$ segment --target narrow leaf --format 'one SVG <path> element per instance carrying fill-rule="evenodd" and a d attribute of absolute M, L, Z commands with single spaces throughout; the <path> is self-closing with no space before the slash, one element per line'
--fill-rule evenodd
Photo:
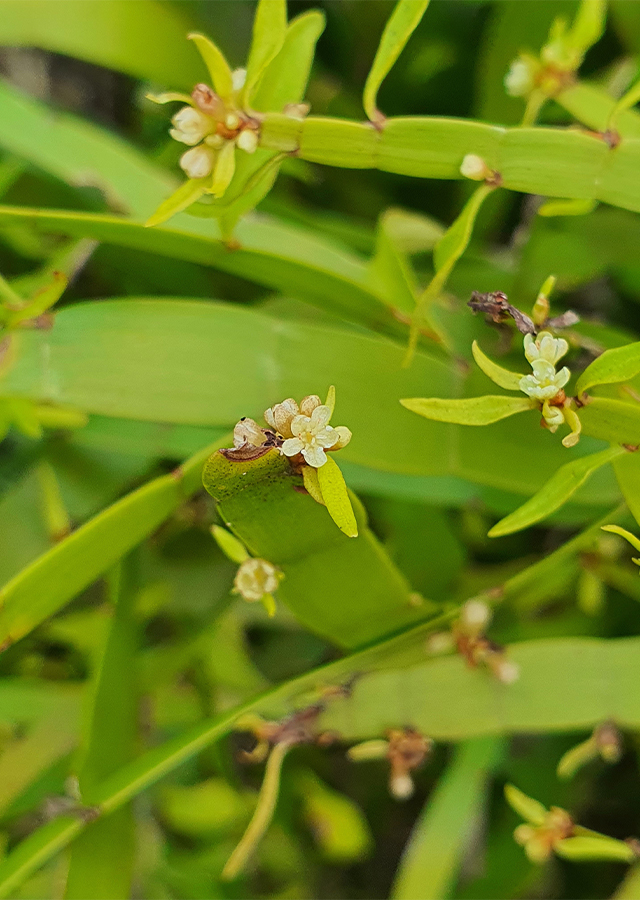
<path fill-rule="evenodd" d="M 546 518 L 562 506 L 575 492 L 598 468 L 612 461 L 626 452 L 623 447 L 615 446 L 604 451 L 574 460 L 559 468 L 541 490 L 518 509 L 498 522 L 487 534 L 492 538 L 516 532 Z"/>
<path fill-rule="evenodd" d="M 483 352 L 475 339 L 472 345 L 472 350 L 475 361 L 484 373 L 495 383 L 499 386 L 507 390 L 520 390 L 520 382 L 523 376 L 521 373 L 515 373 L 505 369 L 494 362 L 488 357 Z"/>
<path fill-rule="evenodd" d="M 409 410 L 432 420 L 460 424 L 476 426 L 488 425 L 517 413 L 536 408 L 536 402 L 527 397 L 513 397 L 488 395 L 486 396 L 461 399 L 425 398 L 400 399 L 400 403 Z"/>
<path fill-rule="evenodd" d="M 307 491 L 314 500 L 322 505 L 326 505 L 320 487 L 318 476 L 318 471 L 316 468 L 309 466 L 305 466 L 302 471 L 303 476 L 304 486 Z"/>
<path fill-rule="evenodd" d="M 247 72 L 243 95 L 243 104 L 249 106 L 261 76 L 271 61 L 277 56 L 283 45 L 287 31 L 286 8 L 286 0 L 259 0 L 254 20 L 252 42 L 247 65 Z"/>
<path fill-rule="evenodd" d="M 364 88 L 363 103 L 366 114 L 371 121 L 376 122 L 383 118 L 376 105 L 378 91 L 384 79 L 401 53 L 409 38 L 421 20 L 430 0 L 399 0 L 393 12 L 386 25 Z"/>
<path fill-rule="evenodd" d="M 616 534 L 622 537 L 630 543 L 636 550 L 640 551 L 640 539 L 627 530 L 617 525 L 602 525 L 602 530 Z"/>
<path fill-rule="evenodd" d="M 504 789 L 505 797 L 510 806 L 526 821 L 534 825 L 539 826 L 544 823 L 547 815 L 547 810 L 545 806 L 538 801 L 530 797 L 511 784 L 506 784 Z"/>
<path fill-rule="evenodd" d="M 563 839 L 554 845 L 554 851 L 561 857 L 574 861 L 610 860 L 631 863 L 637 860 L 637 856 L 632 847 L 624 842 L 604 836 L 593 837 L 589 836 L 576 836 Z"/>
<path fill-rule="evenodd" d="M 357 524 L 342 472 L 337 464 L 329 454 L 325 464 L 318 469 L 318 481 L 324 502 L 331 517 L 341 530 L 349 537 L 357 537 L 358 533 Z"/>
<path fill-rule="evenodd" d="M 587 367 L 578 380 L 575 391 L 578 396 L 592 387 L 597 385 L 621 382 L 629 380 L 640 372 L 640 341 L 623 346 L 607 350 L 599 356 Z"/>
<path fill-rule="evenodd" d="M 201 179 L 190 179 L 183 183 L 171 196 L 165 199 L 145 223 L 146 228 L 161 224 L 173 216 L 182 211 L 198 200 L 204 194 L 209 181 L 208 177 Z"/>
<path fill-rule="evenodd" d="M 232 561 L 240 564 L 249 558 L 249 554 L 243 544 L 232 534 L 227 530 L 217 525 L 213 525 L 211 530 L 213 536 L 223 553 Z"/>
<path fill-rule="evenodd" d="M 395 900 L 437 900 L 450 896 L 464 853 L 473 823 L 481 815 L 488 776 L 501 755 L 502 743 L 499 738 L 483 738 L 460 744 L 452 761 L 430 796 L 406 846 L 395 880 L 391 896 Z"/>
<path fill-rule="evenodd" d="M 188 34 L 189 39 L 194 41 L 202 57 L 209 72 L 214 90 L 224 100 L 228 100 L 232 97 L 233 89 L 233 83 L 232 72 L 226 59 L 216 44 L 207 37 L 198 33 Z"/>
<path fill-rule="evenodd" d="M 585 215 L 593 211 L 597 205 L 597 201 L 593 200 L 574 200 L 561 200 L 547 201 L 538 208 L 537 214 L 544 217 L 567 216 L 578 216 Z"/>

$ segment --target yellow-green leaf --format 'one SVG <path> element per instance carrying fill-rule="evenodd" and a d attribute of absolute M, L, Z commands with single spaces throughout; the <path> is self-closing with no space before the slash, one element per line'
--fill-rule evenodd
<path fill-rule="evenodd" d="M 575 391 L 578 395 L 597 385 L 615 383 L 629 380 L 640 372 L 640 342 L 635 342 L 627 345 L 607 350 L 599 356 L 587 367 L 578 380 Z"/>
<path fill-rule="evenodd" d="M 399 0 L 393 12 L 386 25 L 364 88 L 363 105 L 368 118 L 372 121 L 380 121 L 381 115 L 376 106 L 377 94 L 381 84 L 397 59 L 409 38 L 421 20 L 430 0 Z"/>
<path fill-rule="evenodd" d="M 547 810 L 545 806 L 539 802 L 525 794 L 512 784 L 506 784 L 504 789 L 505 797 L 512 808 L 524 819 L 534 825 L 538 826 L 543 824 L 547 815 Z"/>
<path fill-rule="evenodd" d="M 494 395 L 459 399 L 433 398 L 419 398 L 401 399 L 400 403 L 406 408 L 428 419 L 437 421 L 476 426 L 488 425 L 513 415 L 536 407 L 536 402 L 527 397 L 513 397 Z"/>
<path fill-rule="evenodd" d="M 483 352 L 475 340 L 472 345 L 472 350 L 475 361 L 484 373 L 495 383 L 499 386 L 507 390 L 520 390 L 520 381 L 524 375 L 519 373 L 515 373 L 505 369 L 494 362 L 488 357 Z"/>
<path fill-rule="evenodd" d="M 213 525 L 211 529 L 212 534 L 218 545 L 224 554 L 232 561 L 240 564 L 249 558 L 249 554 L 241 541 L 228 531 L 217 525 Z"/>
<path fill-rule="evenodd" d="M 213 41 L 204 35 L 197 33 L 188 34 L 189 39 L 194 41 L 208 69 L 212 82 L 213 88 L 222 99 L 227 100 L 232 97 L 233 89 L 232 72 L 224 55 Z"/>
<path fill-rule="evenodd" d="M 146 227 L 159 225 L 197 201 L 205 192 L 209 179 L 203 178 L 201 179 L 190 179 L 185 182 L 172 194 L 165 200 L 161 204 L 145 223 Z"/>
<path fill-rule="evenodd" d="M 558 842 L 553 846 L 556 854 L 566 859 L 577 861 L 608 860 L 632 863 L 638 858 L 631 846 L 624 842 L 603 835 L 601 836 L 578 836 L 566 838 Z"/>
<path fill-rule="evenodd" d="M 349 537 L 356 537 L 358 533 L 357 524 L 342 472 L 331 456 L 327 456 L 326 463 L 318 469 L 318 481 L 324 502 L 331 517 L 341 530 Z"/>
<path fill-rule="evenodd" d="M 286 0 L 259 0 L 254 21 L 252 42 L 247 65 L 247 72 L 243 95 L 243 101 L 244 105 L 250 105 L 253 94 L 264 71 L 271 61 L 276 57 L 283 45 L 287 29 L 286 12 Z"/>

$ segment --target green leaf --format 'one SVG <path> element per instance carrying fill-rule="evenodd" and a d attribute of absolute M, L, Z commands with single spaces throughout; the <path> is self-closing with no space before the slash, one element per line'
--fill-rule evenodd
<path fill-rule="evenodd" d="M 258 111 L 281 111 L 289 104 L 294 104 L 303 100 L 313 61 L 316 43 L 325 28 L 325 15 L 319 10 L 309 10 L 293 19 L 288 25 L 283 45 L 280 51 L 264 70 L 252 101 L 252 108 Z"/>
<path fill-rule="evenodd" d="M 113 565 L 121 557 L 157 528 L 199 485 L 201 466 L 213 448 L 206 448 L 186 462 L 176 473 L 157 478 L 113 504 L 28 565 L 0 589 L 0 646 L 6 646 L 21 638 L 59 609 Z M 214 448 L 228 441 L 215 443 Z"/>
<path fill-rule="evenodd" d="M 622 537 L 630 543 L 636 550 L 640 551 L 640 539 L 622 527 L 615 525 L 606 525 L 602 526 L 602 530 L 616 534 Z"/>
<path fill-rule="evenodd" d="M 519 373 L 515 373 L 505 369 L 494 362 L 488 357 L 483 352 L 475 340 L 472 345 L 472 350 L 475 361 L 484 373 L 495 383 L 499 386 L 507 390 L 520 390 L 520 382 L 523 376 Z"/>
<path fill-rule="evenodd" d="M 88 725 L 81 741 L 78 768 L 79 786 L 83 804 L 90 806 L 96 785 L 134 758 L 137 746 L 138 690 L 135 674 L 138 627 L 134 610 L 137 585 L 136 559 L 130 557 L 109 574 L 110 603 L 114 605 L 111 624 L 91 693 Z M 93 823 L 72 846 L 65 900 L 81 900 L 86 897 L 107 898 L 128 896 L 131 890 L 134 858 L 134 822 L 131 807 L 123 807 L 112 816 Z"/>
<path fill-rule="evenodd" d="M 569 462 L 558 469 L 552 477 L 537 494 L 515 511 L 498 522 L 487 534 L 491 537 L 498 537 L 521 530 L 545 518 L 562 506 L 577 489 L 599 468 L 614 460 L 626 452 L 622 447 L 615 446 L 607 450 Z"/>
<path fill-rule="evenodd" d="M 247 72 L 245 85 L 243 91 L 243 105 L 250 107 L 255 90 L 263 73 L 269 64 L 277 55 L 283 46 L 287 30 L 286 7 L 286 0 L 259 0 L 254 18 L 252 42 L 247 65 Z"/>
<path fill-rule="evenodd" d="M 376 122 L 385 119 L 376 107 L 378 89 L 399 56 L 411 35 L 421 20 L 430 0 L 398 0 L 393 12 L 386 24 L 370 71 L 366 81 L 363 97 L 363 106 L 370 121 Z"/>
<path fill-rule="evenodd" d="M 624 842 L 605 836 L 576 836 L 563 839 L 554 844 L 554 852 L 563 858 L 578 862 L 583 861 L 606 860 L 630 863 L 637 861 L 637 856 L 632 847 Z"/>
<path fill-rule="evenodd" d="M 427 802 L 404 850 L 391 894 L 392 900 L 422 900 L 426 897 L 436 900 L 450 896 L 469 838 L 471 824 L 481 812 L 485 799 L 488 777 L 501 756 L 503 748 L 502 740 L 494 738 L 480 738 L 460 744 L 456 749 L 455 755 Z"/>
<path fill-rule="evenodd" d="M 37 47 L 76 58 L 126 74 L 143 81 L 191 90 L 195 83 L 202 80 L 202 69 L 199 59 L 183 38 L 192 24 L 190 11 L 184 6 L 175 7 L 155 0 L 138 0 L 134 3 L 104 0 L 97 4 L 86 4 L 81 0 L 71 0 L 54 6 L 47 0 L 33 0 L 28 7 L 20 0 L 5 0 L 0 25 L 0 44 L 7 46 Z"/>
<path fill-rule="evenodd" d="M 212 534 L 218 545 L 225 555 L 234 562 L 240 564 L 250 557 L 243 544 L 233 535 L 227 530 L 215 524 L 212 528 Z"/>
<path fill-rule="evenodd" d="M 613 466 L 617 481 L 625 501 L 637 523 L 640 524 L 640 455 L 636 453 L 629 453 L 614 461 Z"/>
<path fill-rule="evenodd" d="M 591 397 L 586 405 L 579 410 L 579 415 L 584 433 L 603 440 L 630 445 L 640 445 L 640 404 L 602 397 Z"/>
<path fill-rule="evenodd" d="M 297 489 L 303 480 L 293 475 L 287 458 L 273 449 L 253 460 L 234 460 L 215 452 L 206 462 L 203 474 L 204 487 L 218 502 L 220 515 L 253 556 L 268 560 L 282 571 L 284 577 L 278 588 L 278 596 L 305 626 L 346 647 L 358 646 L 376 639 L 382 634 L 423 617 L 421 607 L 411 606 L 409 585 L 389 559 L 368 527 L 364 510 L 353 496 L 355 520 L 350 518 L 343 504 L 349 501 L 345 488 L 335 484 L 336 478 L 330 478 L 327 490 L 321 479 L 323 469 L 331 466 L 331 460 L 317 471 L 325 502 L 333 504 L 346 528 L 359 535 L 350 539 L 337 528 L 324 507 Z M 361 590 L 365 581 L 368 585 L 366 593 Z"/>
<path fill-rule="evenodd" d="M 188 179 L 164 201 L 160 205 L 145 223 L 146 228 L 162 224 L 173 216 L 189 207 L 199 199 L 206 191 L 210 183 L 210 177 L 199 179 Z M 232 155 L 234 148 L 232 144 L 227 143 L 226 147 L 231 147 Z"/>
<path fill-rule="evenodd" d="M 197 33 L 191 33 L 187 37 L 194 42 L 208 70 L 212 85 L 216 93 L 225 101 L 229 101 L 233 93 L 233 81 L 231 69 L 224 55 L 213 41 L 204 35 Z"/>
<path fill-rule="evenodd" d="M 409 410 L 427 418 L 437 421 L 476 426 L 488 425 L 523 411 L 534 409 L 537 404 L 528 397 L 487 396 L 458 399 L 426 398 L 401 399 L 400 403 Z"/>
<path fill-rule="evenodd" d="M 617 100 L 604 89 L 595 85 L 579 81 L 561 92 L 555 99 L 558 103 L 579 121 L 599 132 L 603 133 L 613 125 L 619 134 L 626 137 L 640 138 L 640 115 L 635 111 L 625 109 L 616 113 Z"/>
<path fill-rule="evenodd" d="M 484 200 L 495 188 L 490 185 L 481 184 L 474 192 L 465 205 L 462 211 L 434 248 L 434 264 L 437 272 L 445 271 L 450 272 L 456 262 L 467 247 L 471 236 L 476 217 Z"/>
<path fill-rule="evenodd" d="M 580 376 L 575 388 L 577 396 L 597 385 L 628 381 L 640 372 L 640 341 L 612 349 L 606 350 L 591 363 Z"/>
<path fill-rule="evenodd" d="M 57 302 L 67 286 L 67 279 L 63 273 L 55 272 L 51 283 L 38 290 L 35 294 L 21 309 L 10 312 L 7 318 L 7 327 L 13 327 L 24 321 L 38 317 Z"/>
<path fill-rule="evenodd" d="M 581 59 L 588 49 L 598 41 L 604 32 L 606 20 L 606 11 L 607 7 L 606 0 L 581 0 L 578 10 L 566 37 L 567 42 L 580 53 Z"/>
<path fill-rule="evenodd" d="M 593 211 L 596 207 L 597 203 L 593 200 L 556 200 L 543 203 L 537 210 L 537 214 L 544 217 L 567 216 L 578 216 L 585 215 Z"/>
<path fill-rule="evenodd" d="M 328 455 L 325 464 L 317 470 L 318 480 L 324 503 L 331 517 L 341 530 L 349 537 L 357 537 L 358 531 L 355 517 L 343 475 L 334 459 Z"/>
<path fill-rule="evenodd" d="M 413 313 L 418 297 L 418 288 L 416 278 L 406 254 L 401 250 L 391 231 L 387 226 L 388 214 L 384 213 L 380 218 L 376 235 L 376 248 L 375 255 L 370 264 L 370 275 L 371 281 L 377 291 L 383 290 L 387 297 L 389 304 L 408 315 Z"/>
<path fill-rule="evenodd" d="M 526 821 L 537 826 L 543 825 L 547 816 L 547 810 L 545 806 L 527 795 L 511 784 L 506 784 L 504 789 L 505 797 L 512 808 Z"/>

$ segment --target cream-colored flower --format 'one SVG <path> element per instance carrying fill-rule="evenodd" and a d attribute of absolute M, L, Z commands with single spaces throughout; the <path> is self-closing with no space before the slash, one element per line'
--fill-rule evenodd
<path fill-rule="evenodd" d="M 487 166 L 484 160 L 479 156 L 475 154 L 467 154 L 463 159 L 460 169 L 460 173 L 464 176 L 472 180 L 483 181 L 491 174 L 491 170 Z"/>
<path fill-rule="evenodd" d="M 570 371 L 566 366 L 557 373 L 554 366 L 544 360 L 537 360 L 532 364 L 533 374 L 524 376 L 520 380 L 519 385 L 522 392 L 535 399 L 542 401 L 551 400 L 561 391 L 570 379 Z"/>
<path fill-rule="evenodd" d="M 250 602 L 261 601 L 265 595 L 271 594 L 277 589 L 279 581 L 279 572 L 273 564 L 263 559 L 257 558 L 250 558 L 242 562 L 236 574 L 234 581 L 234 591 Z"/>
<path fill-rule="evenodd" d="M 256 151 L 258 144 L 258 136 L 256 131 L 247 128 L 241 131 L 236 140 L 236 146 L 240 149 L 250 154 L 254 153 Z"/>
<path fill-rule="evenodd" d="M 206 115 L 196 108 L 189 106 L 185 106 L 176 113 L 171 120 L 174 127 L 170 131 L 171 137 L 180 142 L 188 145 L 193 146 L 201 142 L 206 135 L 213 131 L 215 127 L 210 117 Z"/>
<path fill-rule="evenodd" d="M 292 438 L 285 440 L 282 446 L 282 452 L 287 456 L 294 456 L 301 452 L 307 464 L 318 469 L 326 463 L 325 449 L 331 448 L 338 442 L 340 435 L 336 429 L 328 425 L 331 415 L 331 411 L 328 406 L 320 405 L 315 408 L 310 416 L 299 415 L 294 418 L 291 423 Z"/>
<path fill-rule="evenodd" d="M 512 63 L 504 79 L 504 86 L 507 93 L 511 96 L 516 97 L 527 96 L 534 89 L 537 70 L 540 67 L 535 65 L 533 59 L 522 57 L 518 57 Z"/>
<path fill-rule="evenodd" d="M 185 152 L 180 159 L 180 166 L 188 177 L 192 179 L 197 179 L 207 177 L 212 171 L 215 159 L 215 152 L 207 146 L 200 144 Z"/>
<path fill-rule="evenodd" d="M 543 331 L 534 338 L 532 334 L 526 334 L 524 338 L 524 352 L 527 359 L 532 365 L 539 360 L 543 360 L 555 367 L 558 361 L 568 352 L 569 348 L 568 342 L 562 338 L 554 338 L 550 332 Z"/>
<path fill-rule="evenodd" d="M 300 409 L 296 401 L 292 398 L 289 398 L 264 411 L 264 418 L 269 427 L 284 437 L 289 438 L 294 437 L 291 428 L 291 424 L 294 418 L 299 415 Z"/>

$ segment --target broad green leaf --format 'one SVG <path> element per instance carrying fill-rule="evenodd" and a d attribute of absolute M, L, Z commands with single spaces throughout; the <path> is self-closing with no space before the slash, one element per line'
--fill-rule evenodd
<path fill-rule="evenodd" d="M 292 476 L 287 458 L 274 449 L 253 460 L 233 460 L 215 452 L 205 464 L 203 479 L 206 490 L 217 500 L 221 517 L 241 540 L 253 556 L 265 559 L 277 566 L 285 576 L 278 587 L 278 596 L 304 625 L 346 647 L 354 647 L 371 641 L 395 629 L 425 617 L 420 607 L 411 607 L 409 585 L 387 556 L 367 526 L 364 510 L 354 496 L 355 521 L 348 522 L 342 503 L 347 496 L 334 500 L 335 483 L 330 480 L 325 496 L 325 484 L 321 481 L 323 468 L 331 465 L 331 460 L 317 471 L 326 505 L 332 502 L 352 534 L 357 521 L 357 537 L 347 538 L 331 519 L 326 508 L 295 488 L 301 486 L 303 478 Z"/>
<path fill-rule="evenodd" d="M 250 107 L 254 92 L 262 75 L 269 64 L 277 55 L 283 46 L 287 30 L 286 7 L 286 0 L 259 0 L 255 15 L 251 48 L 248 58 L 246 80 L 243 92 L 243 104 Z"/>
<path fill-rule="evenodd" d="M 577 836 L 566 838 L 558 842 L 554 846 L 555 853 L 563 858 L 578 862 L 583 861 L 606 860 L 630 863 L 637 861 L 637 856 L 630 845 L 622 841 L 604 836 Z"/>
<path fill-rule="evenodd" d="M 117 217 L 73 212 L 63 212 L 0 206 L 0 222 L 32 221 L 45 231 L 75 235 L 87 235 L 102 241 L 214 267 L 237 274 L 328 309 L 351 321 L 359 321 L 373 329 L 400 332 L 384 305 L 387 301 L 369 281 L 365 260 L 308 230 L 261 216 L 258 220 L 241 222 L 234 233 L 239 245 L 232 253 L 221 241 L 215 223 L 182 217 L 168 225 L 145 228 L 141 223 Z"/>
<path fill-rule="evenodd" d="M 625 728 L 640 728 L 640 698 L 634 684 L 640 639 L 605 640 L 578 638 L 530 641 L 510 647 L 510 657 L 521 666 L 521 679 L 513 685 L 504 686 L 465 666 L 461 658 L 451 657 L 408 668 L 389 669 L 395 658 L 405 666 L 420 659 L 427 631 L 442 625 L 442 618 L 293 680 L 246 704 L 196 726 L 163 745 L 154 748 L 101 783 L 98 799 L 104 814 L 111 812 L 231 730 L 238 718 L 251 712 L 280 717 L 290 712 L 292 699 L 318 690 L 318 685 L 342 684 L 357 672 L 360 677 L 352 684 L 352 695 L 328 706 L 319 721 L 320 728 L 335 728 L 348 740 L 358 740 L 381 734 L 390 724 L 411 722 L 438 740 L 458 740 L 490 734 L 568 730 L 592 727 L 610 717 Z M 37 829 L 17 846 L 0 865 L 0 896 L 11 895 L 27 876 L 73 840 L 87 825 L 80 817 L 63 816 Z"/>
<path fill-rule="evenodd" d="M 0 646 L 7 646 L 19 639 L 59 609 L 113 565 L 116 561 L 153 531 L 198 487 L 201 466 L 213 448 L 206 448 L 188 461 L 174 473 L 153 480 L 107 508 L 23 569 L 0 589 Z"/>
<path fill-rule="evenodd" d="M 198 200 L 206 191 L 210 183 L 210 177 L 199 179 L 189 179 L 185 182 L 165 200 L 158 207 L 145 223 L 146 228 L 162 224 L 173 216 L 186 209 Z M 230 147 L 233 155 L 234 147 L 228 142 L 225 147 Z"/>
<path fill-rule="evenodd" d="M 617 481 L 625 501 L 637 523 L 640 524 L 640 453 L 629 453 L 614 461 L 613 466 Z"/>
<path fill-rule="evenodd" d="M 488 377 L 499 386 L 507 390 L 520 390 L 520 382 L 523 376 L 519 373 L 515 373 L 505 369 L 494 362 L 488 357 L 483 352 L 476 341 L 473 341 L 472 350 L 475 361 L 484 373 Z"/>
<path fill-rule="evenodd" d="M 250 557 L 243 544 L 233 535 L 229 531 L 219 526 L 215 525 L 211 528 L 213 536 L 220 548 L 231 561 L 240 564 Z"/>
<path fill-rule="evenodd" d="M 544 519 L 564 504 L 575 491 L 599 468 L 614 460 L 626 452 L 622 447 L 614 446 L 607 450 L 569 462 L 561 467 L 537 494 L 515 511 L 496 524 L 487 534 L 491 537 L 497 537 L 518 531 Z"/>
<path fill-rule="evenodd" d="M 174 6 L 154 0 L 138 0 L 134 3 L 104 0 L 96 4 L 87 4 L 82 0 L 65 0 L 54 5 L 46 0 L 35 0 L 27 6 L 20 0 L 4 0 L 0 23 L 0 44 L 7 46 L 37 47 L 76 58 L 150 82 L 190 90 L 204 75 L 198 56 L 183 39 L 192 24 L 189 8 L 182 5 Z"/>
<path fill-rule="evenodd" d="M 595 359 L 585 370 L 577 381 L 575 390 L 578 396 L 596 385 L 628 381 L 640 372 L 640 341 L 625 346 L 607 350 Z"/>
<path fill-rule="evenodd" d="M 640 404 L 631 401 L 627 402 L 603 397 L 591 397 L 588 403 L 579 410 L 579 416 L 585 433 L 603 440 L 637 446 L 640 442 Z"/>
<path fill-rule="evenodd" d="M 488 425 L 523 411 L 534 409 L 536 404 L 529 397 L 488 396 L 459 399 L 422 398 L 405 399 L 399 400 L 403 406 L 413 412 L 432 420 L 475 426 Z"/>
<path fill-rule="evenodd" d="M 84 805 L 91 805 L 93 792 L 99 783 L 135 757 L 138 726 L 138 687 L 136 675 L 137 624 L 135 612 L 137 581 L 137 559 L 129 557 L 108 574 L 110 601 L 113 606 L 111 624 L 90 695 L 88 725 L 81 741 L 77 772 L 81 797 Z M 132 808 L 128 806 L 120 809 L 112 816 L 95 822 L 74 842 L 71 852 L 65 899 L 70 900 L 92 897 L 101 898 L 126 897 L 130 894 L 133 874 L 134 824 Z"/>
<path fill-rule="evenodd" d="M 481 812 L 485 797 L 488 777 L 502 754 L 502 741 L 494 738 L 480 738 L 463 743 L 456 749 L 456 753 L 427 802 L 415 826 L 403 853 L 391 895 L 394 900 L 422 900 L 427 897 L 437 900 L 450 896 L 469 836 L 471 824 Z"/>
<path fill-rule="evenodd" d="M 338 465 L 331 456 L 327 456 L 325 464 L 317 470 L 318 481 L 324 503 L 331 517 L 339 528 L 349 537 L 357 537 L 358 531 L 355 517 L 343 475 Z"/>
<path fill-rule="evenodd" d="M 192 33 L 187 36 L 194 42 L 208 70 L 212 85 L 216 93 L 225 101 L 231 99 L 233 91 L 233 82 L 231 69 L 224 55 L 213 41 L 204 35 L 197 33 Z"/>
<path fill-rule="evenodd" d="M 363 106 L 369 120 L 373 122 L 379 122 L 385 119 L 376 107 L 378 90 L 384 79 L 391 69 L 415 29 L 420 22 L 427 8 L 429 0 L 398 0 L 396 5 L 386 25 L 370 71 L 367 77 L 363 97 Z"/>

